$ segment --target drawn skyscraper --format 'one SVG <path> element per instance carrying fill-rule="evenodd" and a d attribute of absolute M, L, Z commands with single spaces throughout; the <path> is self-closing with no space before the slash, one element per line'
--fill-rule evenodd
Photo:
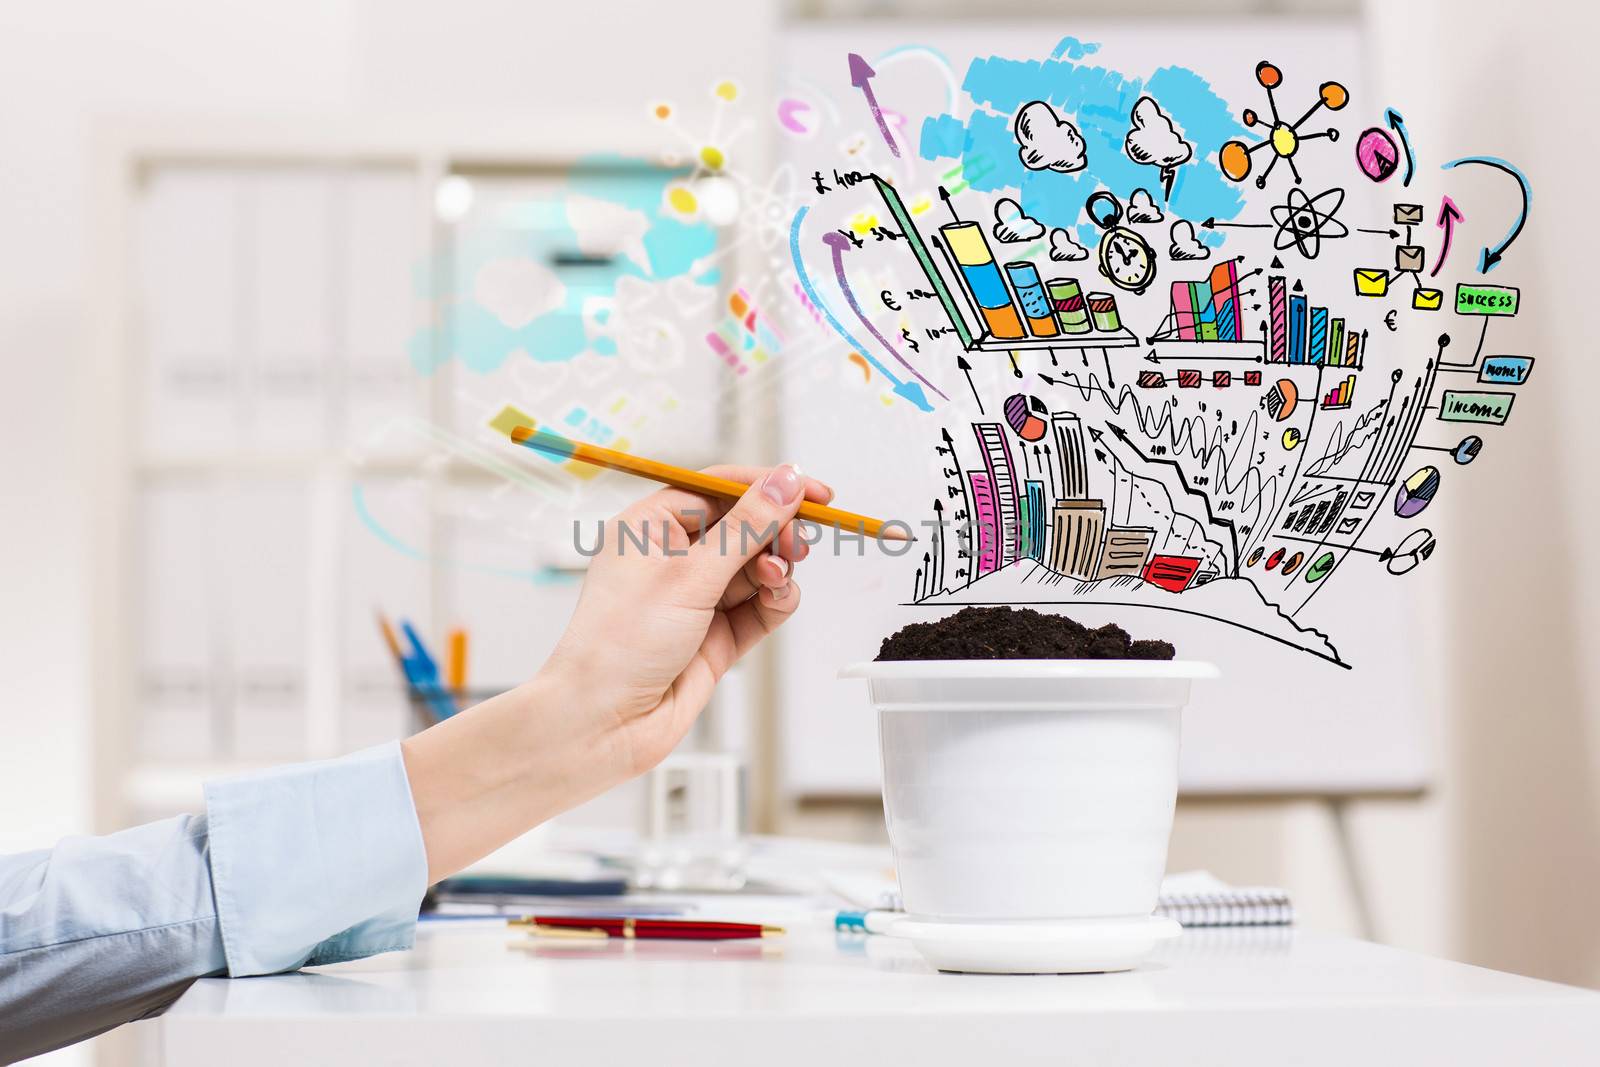
<path fill-rule="evenodd" d="M 973 503 L 973 538 L 976 543 L 975 577 L 981 577 L 995 571 L 999 565 L 999 534 L 994 492 L 989 474 L 983 470 L 973 470 L 967 472 Z"/>
<path fill-rule="evenodd" d="M 1020 517 L 1017 482 L 1005 429 L 1000 423 L 974 423 L 973 428 L 984 457 L 985 470 L 992 490 L 997 521 L 1000 552 L 999 566 L 1009 565 L 1020 557 Z"/>
<path fill-rule="evenodd" d="M 1101 500 L 1075 499 L 1057 501 L 1055 505 L 1052 539 L 1051 569 L 1084 580 L 1093 580 L 1097 575 L 1105 517 L 1105 509 Z"/>
<path fill-rule="evenodd" d="M 1037 561 L 1043 562 L 1045 558 L 1047 519 L 1046 495 L 1044 482 L 1037 480 L 1030 480 L 1025 482 L 1027 506 L 1026 510 L 1028 535 L 1027 556 Z"/>
<path fill-rule="evenodd" d="M 1086 499 L 1088 494 L 1088 476 L 1084 433 L 1081 421 L 1077 415 L 1068 413 L 1057 413 L 1052 416 L 1052 421 L 1058 461 L 1061 474 L 1061 499 Z"/>
<path fill-rule="evenodd" d="M 1112 526 L 1107 528 L 1100 561 L 1096 573 L 1097 579 L 1122 575 L 1136 577 L 1141 574 L 1154 544 L 1155 530 L 1151 527 L 1126 527 Z"/>

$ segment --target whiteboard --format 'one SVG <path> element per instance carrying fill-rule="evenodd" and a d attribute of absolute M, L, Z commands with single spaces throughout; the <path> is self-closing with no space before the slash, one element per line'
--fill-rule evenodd
<path fill-rule="evenodd" d="M 1399 580 L 1366 557 L 1348 566 L 1304 610 L 1302 621 L 1330 634 L 1346 667 L 1212 619 L 1135 606 L 1074 603 L 1043 607 L 1093 625 L 1115 620 L 1135 637 L 1169 638 L 1182 658 L 1210 660 L 1223 670 L 1223 681 L 1197 684 L 1185 719 L 1181 779 L 1186 793 L 1242 794 L 1410 792 L 1426 786 L 1432 761 L 1432 715 L 1425 699 L 1417 631 L 1438 590 L 1427 568 Z M 920 29 L 880 26 L 827 27 L 789 32 L 777 94 L 806 130 L 780 129 L 782 156 L 802 186 L 819 173 L 830 186 L 841 158 L 862 172 L 889 172 L 908 198 L 939 183 L 953 160 L 890 159 L 862 94 L 849 79 L 847 53 L 859 53 L 876 71 L 871 86 L 892 128 L 908 130 L 912 145 L 930 114 L 970 115 L 975 105 L 961 87 L 976 56 L 1042 61 L 1064 47 L 1061 29 L 965 26 Z M 921 548 L 901 559 L 824 540 L 801 571 L 806 606 L 780 633 L 778 664 L 784 789 L 792 796 L 875 794 L 879 781 L 876 724 L 861 683 L 836 679 L 839 667 L 875 656 L 879 642 L 903 624 L 947 615 L 954 607 L 911 606 Z M 925 413 L 892 393 L 882 375 L 849 370 L 859 385 L 818 389 L 810 378 L 789 377 L 780 453 L 836 486 L 840 506 L 876 514 L 921 518 L 945 485 L 934 449 L 940 427 L 962 436 L 969 463 L 975 394 L 988 398 L 987 418 L 1014 379 L 1005 354 L 971 352 L 972 384 L 949 371 L 952 355 L 917 357 L 950 400 Z M 1361 36 L 1352 24 L 1282 22 L 1235 25 L 1210 20 L 1170 25 L 1072 25 L 1075 39 L 1100 45 L 1091 62 L 1143 79 L 1159 68 L 1178 64 L 1198 72 L 1236 110 L 1264 106 L 1254 69 L 1266 57 L 1284 70 L 1283 109 L 1298 111 L 1322 80 L 1336 78 L 1350 89 L 1351 106 L 1335 120 L 1345 139 L 1306 152 L 1334 151 L 1346 165 L 1357 133 L 1383 118 L 1385 104 L 1364 95 Z M 1289 264 L 1307 288 L 1351 305 L 1350 252 Z M 872 316 L 889 330 L 895 317 L 871 299 L 883 288 L 901 292 L 907 274 L 864 266 L 849 280 Z M 1343 218 L 1387 220 L 1395 190 L 1347 180 Z M 828 287 L 826 249 L 808 237 L 803 261 L 830 312 L 849 317 L 839 289 Z M 1400 330 L 1371 338 L 1384 352 L 1424 344 L 1441 320 L 1412 315 Z M 1017 197 L 1013 189 L 961 194 L 963 218 L 1003 195 Z M 852 189 L 832 191 L 811 204 L 843 220 Z M 1175 264 L 1163 262 L 1161 278 L 1144 297 L 1163 299 Z M 1382 390 L 1387 371 L 1368 371 L 1356 389 Z M 1029 379 L 1044 366 L 1038 353 L 1021 354 Z M 1403 197 L 1426 203 L 1431 190 L 1414 186 Z M 1150 365 L 1121 355 L 1127 375 Z M 1094 260 L 1067 265 L 1090 275 Z M 1270 180 L 1279 196 L 1285 187 L 1281 172 Z M 1381 241 L 1371 254 L 1391 254 Z"/>

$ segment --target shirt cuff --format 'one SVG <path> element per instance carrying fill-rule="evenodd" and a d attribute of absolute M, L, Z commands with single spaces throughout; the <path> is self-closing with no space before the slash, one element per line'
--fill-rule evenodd
<path fill-rule="evenodd" d="M 419 905 L 427 886 L 426 855 L 398 741 L 336 759 L 284 767 L 206 784 L 212 882 L 229 974 L 235 977 L 279 972 L 310 964 L 328 963 L 412 947 Z"/>

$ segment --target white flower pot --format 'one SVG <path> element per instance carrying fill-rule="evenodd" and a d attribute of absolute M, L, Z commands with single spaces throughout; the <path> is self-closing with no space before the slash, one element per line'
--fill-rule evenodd
<path fill-rule="evenodd" d="M 870 662 L 849 667 L 844 676 L 866 678 L 879 721 L 885 813 L 905 910 L 917 919 L 982 923 L 1149 917 L 1156 906 L 1176 801 L 1181 710 L 1187 702 L 1192 680 L 1217 676 L 1210 664 L 1176 661 L 983 660 Z"/>

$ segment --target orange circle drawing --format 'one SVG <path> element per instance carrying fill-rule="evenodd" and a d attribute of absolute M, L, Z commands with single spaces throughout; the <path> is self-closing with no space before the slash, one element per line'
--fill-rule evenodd
<path fill-rule="evenodd" d="M 1264 88 L 1271 89 L 1276 88 L 1281 82 L 1281 70 L 1268 61 L 1263 61 L 1256 67 L 1256 76 L 1258 81 Z"/>
<path fill-rule="evenodd" d="M 1242 181 L 1251 171 L 1251 161 L 1249 153 L 1243 142 L 1232 140 L 1224 144 L 1219 153 L 1219 162 L 1224 173 L 1233 181 Z"/>
<path fill-rule="evenodd" d="M 1331 110 L 1340 110 L 1348 103 L 1348 92 L 1342 84 L 1332 81 L 1321 84 L 1320 91 L 1323 104 Z"/>

